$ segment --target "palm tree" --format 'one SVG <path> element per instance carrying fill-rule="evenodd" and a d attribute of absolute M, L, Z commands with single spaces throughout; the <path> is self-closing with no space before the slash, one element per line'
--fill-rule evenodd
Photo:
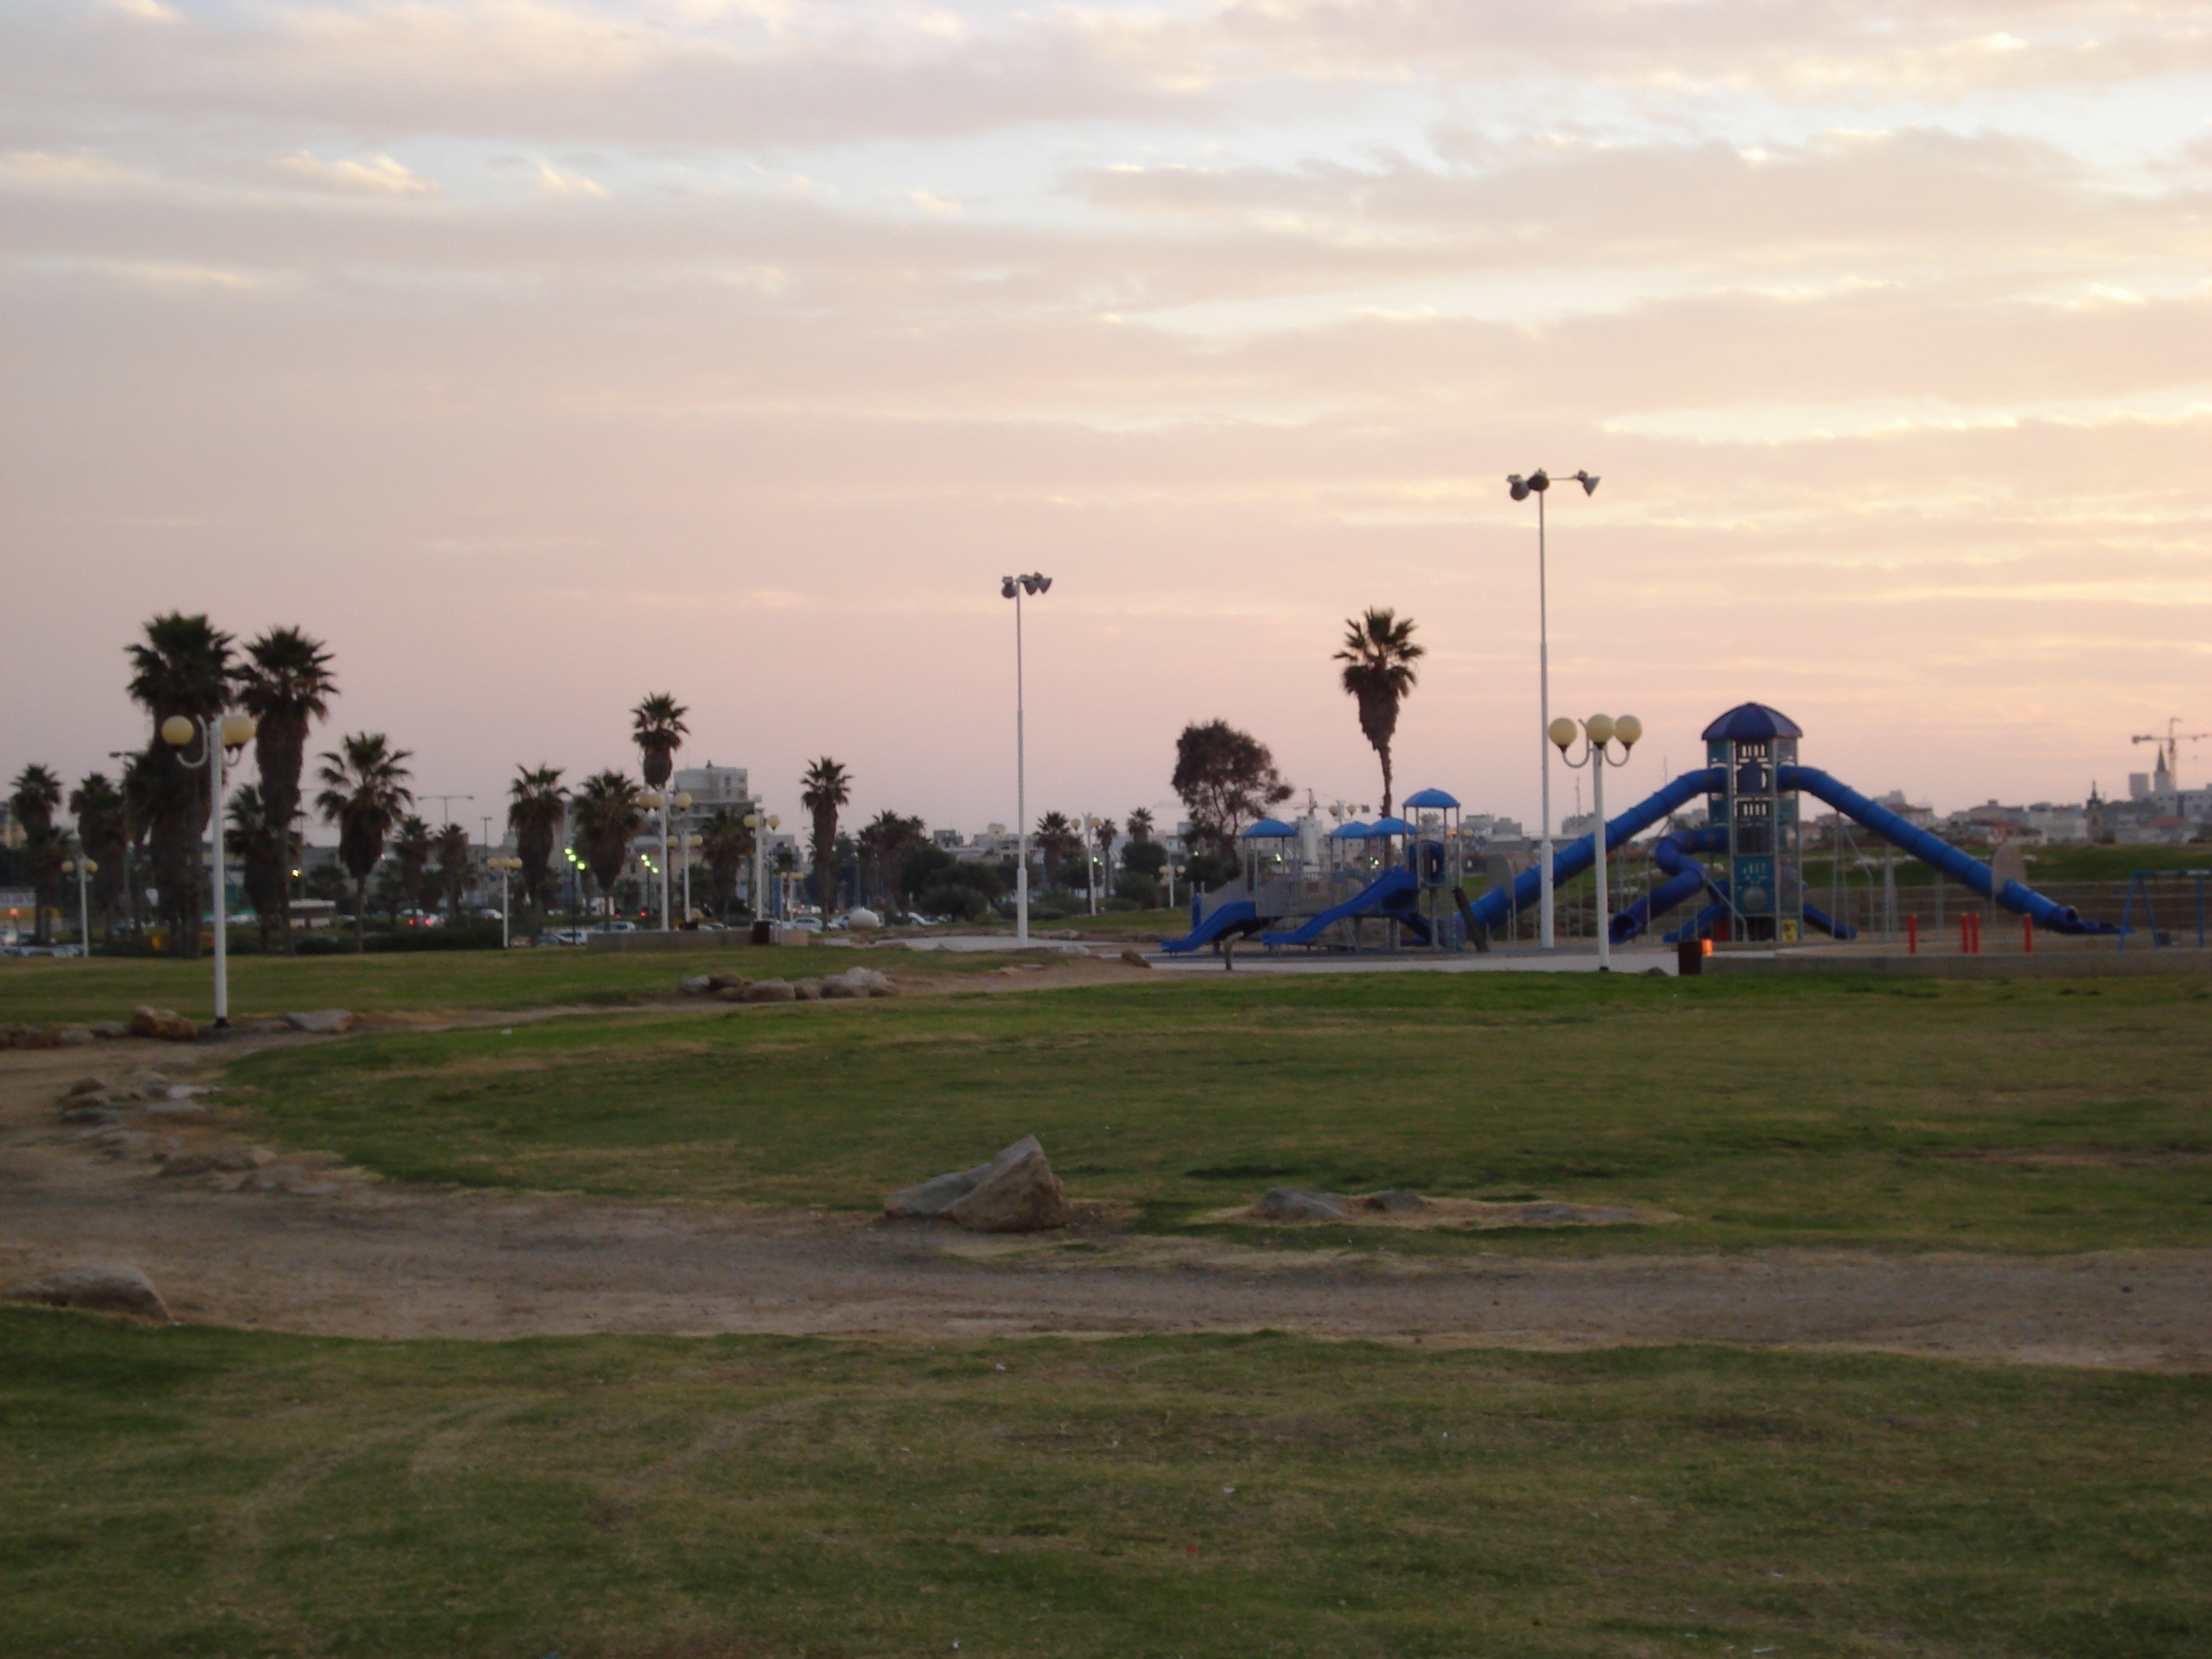
<path fill-rule="evenodd" d="M 88 775 L 69 797 L 68 806 L 76 817 L 79 846 L 98 866 L 93 880 L 93 901 L 101 912 L 106 933 L 112 939 L 114 924 L 114 898 L 123 887 L 124 866 L 131 838 L 125 794 L 100 772 Z"/>
<path fill-rule="evenodd" d="M 523 866 L 523 893 L 531 910 L 531 928 L 533 945 L 538 941 L 542 927 L 542 906 L 550 897 L 550 861 L 567 817 L 567 791 L 561 782 L 561 769 L 542 765 L 534 770 L 518 767 L 518 775 L 511 783 L 508 823 L 516 837 L 518 856 Z"/>
<path fill-rule="evenodd" d="M 15 818 L 24 835 L 23 858 L 34 888 L 34 941 L 42 945 L 51 944 L 52 915 L 57 902 L 61 865 L 65 857 L 65 840 L 54 828 L 53 815 L 62 804 L 63 787 L 58 775 L 41 763 L 27 764 L 13 783 L 9 803 Z"/>
<path fill-rule="evenodd" d="M 1046 887 L 1056 885 L 1058 872 L 1064 860 L 1083 846 L 1082 836 L 1073 822 L 1064 814 L 1056 811 L 1045 813 L 1038 821 L 1034 836 L 1043 864 Z"/>
<path fill-rule="evenodd" d="M 230 797 L 228 808 L 229 820 L 224 836 L 227 854 L 241 862 L 246 895 L 256 915 L 263 949 L 271 948 L 288 888 L 295 839 L 288 825 L 277 823 L 266 809 L 264 791 L 258 783 L 240 786 Z"/>
<path fill-rule="evenodd" d="M 861 830 L 855 842 L 861 866 L 863 890 L 887 907 L 896 906 L 898 875 L 906 858 L 926 835 L 926 825 L 921 818 L 903 816 L 885 808 Z"/>
<path fill-rule="evenodd" d="M 195 958 L 198 953 L 203 863 L 198 852 L 209 815 L 209 769 L 186 766 L 185 754 L 160 739 L 159 728 L 172 715 L 204 720 L 221 714 L 229 696 L 232 636 L 212 627 L 206 616 L 173 612 L 153 618 L 144 625 L 144 641 L 127 647 L 131 666 L 128 693 L 149 713 L 155 732 L 146 751 L 145 788 L 133 801 L 149 830 L 155 884 L 169 921 L 176 955 Z"/>
<path fill-rule="evenodd" d="M 270 843 L 289 848 L 299 810 L 305 743 L 313 723 L 327 718 L 330 699 L 337 690 L 326 647 L 295 627 L 270 629 L 244 647 L 245 659 L 233 672 L 239 704 L 257 720 L 255 750 L 261 800 L 270 822 Z M 293 940 L 289 912 L 291 860 L 289 852 L 281 858 L 274 924 L 289 954 Z M 270 938 L 270 923 L 264 912 L 264 939 Z"/>
<path fill-rule="evenodd" d="M 1114 890 L 1112 854 L 1113 844 L 1120 831 L 1114 820 L 1109 817 L 1101 818 L 1095 828 L 1094 836 L 1099 855 L 1100 871 L 1099 881 L 1105 895 L 1110 897 Z"/>
<path fill-rule="evenodd" d="M 755 831 L 744 823 L 742 812 L 726 806 L 715 809 L 701 824 L 702 850 L 708 869 L 711 896 L 718 914 L 726 923 L 733 900 L 738 877 L 754 854 Z"/>
<path fill-rule="evenodd" d="M 423 911 L 424 875 L 430 862 L 433 839 L 426 823 L 418 816 L 410 815 L 404 819 L 392 840 L 392 849 L 398 867 L 400 908 L 408 911 Z"/>
<path fill-rule="evenodd" d="M 415 798 L 404 784 L 411 775 L 403 764 L 411 752 L 391 749 L 384 734 L 362 732 L 343 738 L 339 750 L 325 752 L 318 775 L 325 787 L 317 798 L 317 808 L 325 820 L 340 828 L 340 859 L 356 884 L 356 951 L 364 951 L 368 878 L 381 857 L 386 839 Z"/>
<path fill-rule="evenodd" d="M 631 839 L 644 827 L 640 786 L 620 773 L 609 769 L 586 778 L 578 788 L 573 802 L 577 850 L 585 861 L 602 896 L 611 901 L 616 884 L 630 852 Z"/>
<path fill-rule="evenodd" d="M 649 695 L 633 711 L 633 738 L 641 752 L 641 772 L 647 789 L 661 790 L 672 775 L 674 753 L 681 747 L 683 737 L 689 732 L 684 719 L 689 709 L 677 703 L 670 693 Z"/>
<path fill-rule="evenodd" d="M 434 840 L 439 871 L 439 882 L 446 904 L 448 926 L 458 927 L 464 924 L 462 907 L 464 895 L 471 875 L 471 845 L 464 825 L 449 823 Z"/>
<path fill-rule="evenodd" d="M 1128 813 L 1126 822 L 1127 832 L 1133 841 L 1147 842 L 1153 839 L 1155 827 L 1154 816 L 1150 809 L 1141 807 Z"/>
<path fill-rule="evenodd" d="M 1333 658 L 1346 664 L 1340 676 L 1343 690 L 1356 700 L 1361 730 L 1380 757 L 1382 775 L 1382 816 L 1391 815 L 1393 778 L 1391 747 L 1401 704 L 1418 681 L 1413 664 L 1425 653 L 1425 647 L 1413 641 L 1413 619 L 1397 620 L 1392 610 L 1370 607 L 1359 619 L 1346 619 L 1344 645 Z"/>
<path fill-rule="evenodd" d="M 836 902 L 837 825 L 839 809 L 849 802 L 851 777 L 841 763 L 825 756 L 814 762 L 802 776 L 802 803 L 812 815 L 812 855 L 817 895 L 825 918 L 834 910 Z"/>

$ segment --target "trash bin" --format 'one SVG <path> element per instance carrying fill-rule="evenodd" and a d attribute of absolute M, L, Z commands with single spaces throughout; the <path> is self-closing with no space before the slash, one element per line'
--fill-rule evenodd
<path fill-rule="evenodd" d="M 769 919 L 757 919 L 751 925 L 750 943 L 755 945 L 769 945 L 775 942 L 773 933 L 774 923 Z"/>
<path fill-rule="evenodd" d="M 1686 939 L 1678 942 L 1678 975 L 1684 976 L 1701 975 L 1706 948 L 1706 943 L 1701 939 Z"/>

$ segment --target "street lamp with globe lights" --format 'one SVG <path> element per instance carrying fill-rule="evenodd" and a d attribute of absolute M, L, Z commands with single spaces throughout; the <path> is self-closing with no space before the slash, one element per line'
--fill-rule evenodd
<path fill-rule="evenodd" d="M 222 835 L 225 805 L 227 769 L 244 747 L 253 741 L 258 726 L 252 715 L 235 714 L 200 717 L 175 714 L 164 720 L 159 730 L 162 740 L 181 751 L 198 740 L 203 752 L 197 761 L 179 753 L 179 762 L 192 770 L 205 767 L 210 774 L 210 863 L 212 882 L 213 944 L 216 981 L 214 1027 L 228 1028 L 226 902 Z"/>
<path fill-rule="evenodd" d="M 1540 708 L 1540 729 L 1547 734 L 1553 725 L 1548 711 L 1547 581 L 1547 566 L 1545 499 L 1553 481 L 1546 471 L 1540 468 L 1528 476 L 1509 475 L 1508 481 L 1511 499 L 1520 502 L 1534 493 L 1539 503 Z M 1549 747 L 1540 740 L 1541 754 L 1540 794 L 1541 824 L 1540 854 L 1540 945 L 1547 951 L 1555 945 L 1553 819 L 1549 793 Z M 1587 496 L 1593 494 L 1601 479 L 1580 470 L 1571 481 L 1581 483 Z"/>
<path fill-rule="evenodd" d="M 1571 768 L 1588 767 L 1592 773 L 1595 823 L 1592 833 L 1595 893 L 1597 957 L 1600 971 L 1610 971 L 1610 916 L 1607 885 L 1607 825 L 1603 799 L 1603 775 L 1608 761 L 1608 746 L 1616 742 L 1621 746 L 1621 758 L 1612 764 L 1624 764 L 1633 746 L 1644 734 L 1640 720 L 1632 714 L 1613 718 L 1600 713 L 1579 724 L 1585 747 L 1583 759 L 1576 760 L 1568 753 L 1577 735 L 1577 722 L 1565 716 L 1550 723 L 1547 737 Z"/>
<path fill-rule="evenodd" d="M 660 850 L 660 932 L 670 932 L 671 884 L 670 846 L 671 842 L 671 809 L 687 811 L 692 803 L 691 795 L 682 791 L 672 794 L 651 790 L 641 797 L 639 804 L 659 813 Z M 686 904 L 688 911 L 688 868 L 686 874 Z"/>
<path fill-rule="evenodd" d="M 686 832 L 681 837 L 681 849 L 683 855 L 683 912 L 684 925 L 689 927 L 692 920 L 691 876 L 693 855 L 703 844 L 703 836 L 695 832 Z"/>
<path fill-rule="evenodd" d="M 88 904 L 87 878 L 99 871 L 97 861 L 80 856 L 64 860 L 61 866 L 64 873 L 75 873 L 79 890 L 80 909 L 79 942 L 81 953 L 89 957 Z"/>
<path fill-rule="evenodd" d="M 1015 603 L 1017 642 L 1017 816 L 1018 835 L 1017 907 L 1017 948 L 1027 947 L 1029 937 L 1029 895 L 1028 875 L 1029 828 L 1025 804 L 1024 704 L 1023 678 L 1022 599 L 1024 595 L 1039 596 L 1049 591 L 1052 578 L 1032 572 L 1025 575 L 1002 577 L 1001 597 Z"/>

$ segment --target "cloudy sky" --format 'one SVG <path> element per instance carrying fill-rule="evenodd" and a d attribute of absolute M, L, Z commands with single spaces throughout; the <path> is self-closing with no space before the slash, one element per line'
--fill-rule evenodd
<path fill-rule="evenodd" d="M 1117 812 L 1164 799 L 1176 732 L 1217 714 L 1252 728 L 1321 799 L 1373 800 L 1376 773 L 1328 659 L 1347 613 L 1376 604 L 1413 615 L 1431 652 L 1400 731 L 1400 781 L 1533 816 L 1537 788 L 1535 519 L 1502 479 L 1539 465 L 1604 478 L 1551 504 L 1554 709 L 1638 712 L 1651 733 L 1630 781 L 1683 769 L 1714 712 L 1758 697 L 1807 727 L 1807 757 L 1861 787 L 1937 802 L 2078 798 L 2148 763 L 2126 739 L 2173 714 L 2212 730 L 2212 14 L 2199 3 L 1838 0 L 1264 0 L 1250 4 L 848 5 L 797 0 L 9 0 L 0 7 L 0 533 L 5 533 L 4 772 L 40 759 L 77 776 L 145 732 L 123 694 L 124 646 L 157 610 L 204 611 L 236 634 L 295 623 L 330 641 L 344 689 L 334 719 L 412 749 L 419 787 L 495 798 L 517 763 L 631 764 L 625 709 L 665 689 L 691 706 L 690 759 L 746 765 L 786 813 L 806 759 L 830 753 L 856 774 L 856 802 L 964 828 L 1012 817 L 1012 618 L 998 578 L 1039 568 L 1056 585 L 1028 611 L 1031 808 Z"/>

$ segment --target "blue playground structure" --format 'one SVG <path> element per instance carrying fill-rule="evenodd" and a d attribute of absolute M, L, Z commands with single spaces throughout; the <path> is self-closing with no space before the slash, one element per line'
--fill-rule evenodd
<path fill-rule="evenodd" d="M 1662 836 L 1651 854 L 1666 881 L 1608 920 L 1614 943 L 1642 936 L 1660 916 L 1698 898 L 1705 902 L 1665 939 L 1796 944 L 1808 927 L 1844 939 L 1855 934 L 1807 900 L 1800 863 L 1799 795 L 1808 793 L 1975 893 L 2057 933 L 2112 935 L 2122 929 L 2087 919 L 2014 880 L 1998 881 L 1990 868 L 1797 757 L 1802 730 L 1784 714 L 1750 702 L 1725 713 L 1704 730 L 1707 765 L 1679 776 L 1602 826 L 1607 854 L 1704 796 L 1708 823 Z M 1471 901 L 1463 891 L 1460 802 L 1442 790 L 1425 790 L 1406 799 L 1407 817 L 1342 824 L 1323 836 L 1312 818 L 1296 827 L 1267 818 L 1243 831 L 1244 872 L 1240 879 L 1192 899 L 1192 933 L 1163 948 L 1178 955 L 1256 936 L 1261 945 L 1361 951 L 1371 921 L 1382 948 L 1487 949 L 1488 937 L 1539 902 L 1541 872 L 1534 866 Z M 1555 848 L 1553 881 L 1559 886 L 1590 869 L 1598 853 L 1596 831 Z"/>

